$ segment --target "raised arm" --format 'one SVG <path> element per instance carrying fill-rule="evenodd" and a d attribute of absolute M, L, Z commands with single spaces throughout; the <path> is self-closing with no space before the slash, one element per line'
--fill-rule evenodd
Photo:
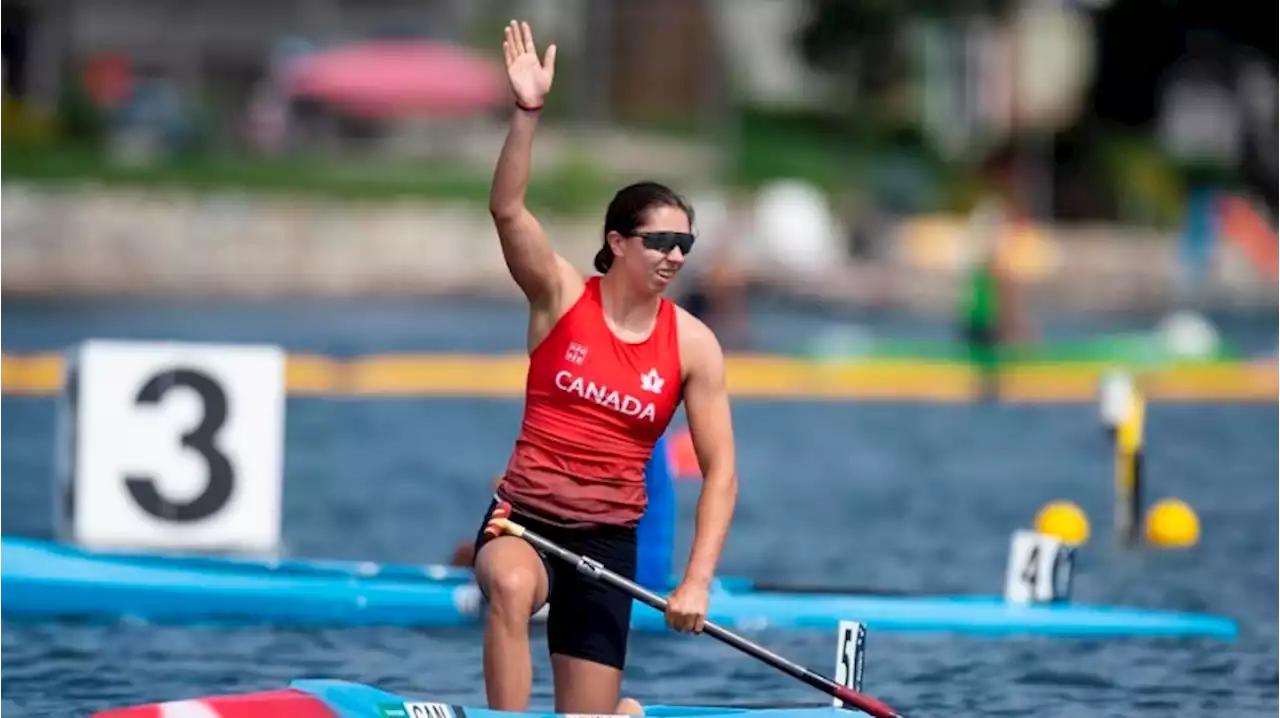
<path fill-rule="evenodd" d="M 541 225 L 527 207 L 525 199 L 531 170 L 532 146 L 539 113 L 554 76 L 555 45 L 548 47 L 544 60 L 538 61 L 529 24 L 512 21 L 505 29 L 504 54 L 508 76 L 517 102 L 496 167 L 491 188 L 489 206 L 501 244 L 505 262 L 513 278 L 531 303 L 538 305 L 546 304 L 556 296 L 562 273 L 569 265 L 554 252 Z"/>

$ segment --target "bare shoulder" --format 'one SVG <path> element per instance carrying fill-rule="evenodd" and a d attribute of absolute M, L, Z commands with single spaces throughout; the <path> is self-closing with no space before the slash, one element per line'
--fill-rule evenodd
<path fill-rule="evenodd" d="M 556 252 L 555 256 L 558 279 L 558 290 L 556 299 L 557 313 L 561 315 L 577 301 L 585 288 L 586 280 L 582 273 L 560 254 Z"/>
<path fill-rule="evenodd" d="M 585 279 L 582 273 L 570 262 L 564 256 L 557 252 L 555 255 L 557 270 L 560 276 L 562 282 L 581 285 L 585 283 Z"/>
<path fill-rule="evenodd" d="M 553 323 L 571 308 L 581 295 L 585 287 L 585 278 L 580 271 L 559 253 L 554 253 L 554 280 L 548 293 L 538 301 L 532 302 L 532 307 L 536 313 L 544 314 Z"/>
<path fill-rule="evenodd" d="M 527 348 L 530 353 L 543 341 L 558 321 L 568 312 L 581 296 L 585 288 L 585 279 L 579 271 L 560 254 L 554 253 L 554 274 L 555 280 L 546 294 L 530 299 L 530 317 L 527 340 Z"/>
<path fill-rule="evenodd" d="M 702 321 L 683 308 L 676 305 L 678 339 L 680 348 L 682 369 L 686 380 L 700 373 L 710 378 L 723 374 L 724 357 L 720 342 L 712 330 Z"/>

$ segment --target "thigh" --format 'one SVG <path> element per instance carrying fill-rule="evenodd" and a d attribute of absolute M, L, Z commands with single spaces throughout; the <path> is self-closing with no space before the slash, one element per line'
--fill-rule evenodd
<path fill-rule="evenodd" d="M 491 603 L 499 592 L 503 595 L 525 595 L 530 603 L 529 611 L 534 614 L 548 601 L 551 585 L 551 578 L 545 558 L 532 545 L 520 538 L 506 535 L 492 537 L 484 535 L 484 527 L 497 504 L 495 500 L 486 512 L 476 538 L 474 568 L 477 586 L 487 603 Z M 513 514 L 514 521 L 525 518 Z"/>
<path fill-rule="evenodd" d="M 624 668 L 631 622 L 632 600 L 627 594 L 578 573 L 574 567 L 562 562 L 553 566 L 553 585 L 547 622 L 548 647 L 553 659 L 557 656 L 579 659 L 620 671 Z M 636 543 L 634 530 L 609 529 L 577 531 L 559 538 L 566 549 L 599 561 L 606 567 L 624 577 L 634 580 L 636 568 Z"/>

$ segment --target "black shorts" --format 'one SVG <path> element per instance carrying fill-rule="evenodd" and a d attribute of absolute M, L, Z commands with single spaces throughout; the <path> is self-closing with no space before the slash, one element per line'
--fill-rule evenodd
<path fill-rule="evenodd" d="M 547 572 L 548 590 L 547 640 L 550 653 L 578 658 L 607 665 L 620 670 L 624 668 L 631 620 L 632 598 L 619 590 L 581 575 L 572 564 L 540 553 Z M 521 512 L 513 507 L 511 519 L 538 534 L 579 555 L 594 559 L 610 570 L 630 580 L 635 580 L 637 555 L 636 528 L 620 526 L 596 526 L 584 528 L 566 528 L 546 523 Z M 493 538 L 484 535 L 484 526 L 498 503 L 495 499 L 487 510 L 477 533 L 475 547 L 477 558 L 482 545 Z"/>

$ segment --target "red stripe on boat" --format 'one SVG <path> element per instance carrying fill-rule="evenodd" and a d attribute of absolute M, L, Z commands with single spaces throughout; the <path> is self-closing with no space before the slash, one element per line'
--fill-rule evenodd
<path fill-rule="evenodd" d="M 209 697 L 112 709 L 93 714 L 92 718 L 274 718 L 278 716 L 288 716 L 292 718 L 336 718 L 323 702 L 311 695 L 292 689 L 284 689 L 257 693 Z"/>

